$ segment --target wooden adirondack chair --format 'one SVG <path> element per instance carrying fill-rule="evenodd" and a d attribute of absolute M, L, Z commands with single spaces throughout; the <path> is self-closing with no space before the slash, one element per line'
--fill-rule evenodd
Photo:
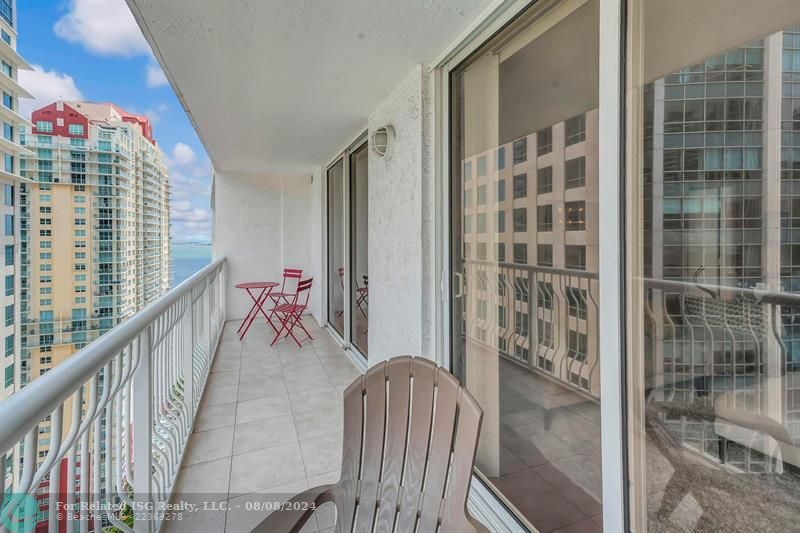
<path fill-rule="evenodd" d="M 294 497 L 284 510 L 273 512 L 254 529 L 253 533 L 298 532 L 313 513 L 313 507 L 332 501 L 337 509 L 336 533 L 407 532 L 432 533 L 437 531 L 467 533 L 488 531 L 469 515 L 466 504 L 483 413 L 474 399 L 449 372 L 426 359 L 404 356 L 391 359 L 372 368 L 348 387 L 344 393 L 343 459 L 340 480 L 335 484 L 312 488 Z"/>

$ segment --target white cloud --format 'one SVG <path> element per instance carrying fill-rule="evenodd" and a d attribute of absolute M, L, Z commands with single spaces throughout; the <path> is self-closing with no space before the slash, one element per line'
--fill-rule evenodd
<path fill-rule="evenodd" d="M 70 43 L 82 45 L 90 53 L 103 56 L 119 56 L 128 58 L 145 55 L 150 59 L 145 68 L 145 83 L 148 88 L 166 87 L 169 83 L 163 71 L 156 61 L 148 44 L 125 1 L 126 0 L 70 0 L 68 11 L 55 22 L 53 29 L 56 35 Z"/>
<path fill-rule="evenodd" d="M 71 43 L 81 44 L 89 51 L 98 55 L 130 57 L 138 55 L 150 55 L 151 51 L 149 46 L 124 0 L 71 0 L 68 12 L 55 23 L 54 30 L 57 36 Z"/>
<path fill-rule="evenodd" d="M 180 236 L 180 240 L 185 241 L 209 241 L 211 230 L 211 212 L 207 209 L 194 207 L 189 200 L 184 200 L 180 201 L 173 201 L 171 207 L 171 217 L 173 236 Z"/>
<path fill-rule="evenodd" d="M 196 160 L 196 155 L 190 146 L 179 141 L 173 148 L 172 159 L 176 165 L 191 165 Z"/>
<path fill-rule="evenodd" d="M 154 63 L 149 63 L 146 68 L 146 84 L 148 88 L 153 88 L 170 85 L 163 71 L 159 65 Z"/>
<path fill-rule="evenodd" d="M 19 70 L 19 83 L 33 95 L 34 99 L 20 99 L 20 111 L 22 115 L 29 118 L 31 111 L 60 99 L 65 100 L 83 100 L 82 93 L 77 87 L 73 78 L 67 74 L 58 72 L 54 70 L 49 71 L 38 65 L 32 65 L 33 70 Z"/>
<path fill-rule="evenodd" d="M 159 123 L 161 119 L 161 114 L 167 110 L 167 106 L 164 102 L 154 107 L 146 109 L 144 113 L 151 121 L 155 125 Z"/>
<path fill-rule="evenodd" d="M 144 113 L 150 120 L 153 125 L 155 125 L 159 123 L 161 118 L 159 113 L 152 109 L 147 109 Z"/>
<path fill-rule="evenodd" d="M 211 168 L 210 161 L 205 157 L 199 157 L 190 146 L 184 143 L 177 143 L 173 148 L 171 156 L 166 158 L 169 169 L 169 177 L 171 189 L 171 219 L 173 235 L 181 241 L 209 241 L 211 233 L 211 215 L 209 205 L 211 174 Z"/>

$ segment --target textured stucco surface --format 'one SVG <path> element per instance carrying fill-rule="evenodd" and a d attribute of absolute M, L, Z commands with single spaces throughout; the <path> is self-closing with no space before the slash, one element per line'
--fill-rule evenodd
<path fill-rule="evenodd" d="M 310 273 L 314 272 L 311 257 L 312 182 L 310 177 L 277 177 L 219 173 L 215 175 L 214 190 L 213 228 L 214 232 L 213 247 L 215 257 L 226 256 L 228 260 L 227 312 L 229 318 L 242 318 L 252 303 L 244 292 L 233 287 L 240 281 L 280 280 L 284 265 L 301 268 Z M 319 292 L 320 288 L 315 286 L 314 292 Z"/>
<path fill-rule="evenodd" d="M 406 79 L 369 117 L 369 131 L 388 124 L 395 128 L 394 143 L 385 159 L 370 153 L 369 170 L 369 264 L 370 290 L 369 365 L 399 354 L 431 355 L 432 319 L 432 200 L 431 127 L 430 82 L 421 65 L 414 68 Z"/>
<path fill-rule="evenodd" d="M 129 4 L 165 73 L 187 109 L 217 170 L 288 175 L 310 174 L 314 168 L 330 158 L 364 122 L 368 115 L 398 86 L 415 63 L 431 61 L 469 25 L 474 18 L 491 4 L 491 0 L 312 1 L 271 0 L 201 1 L 129 0 Z M 237 132 L 236 141 L 231 143 L 231 132 Z"/>

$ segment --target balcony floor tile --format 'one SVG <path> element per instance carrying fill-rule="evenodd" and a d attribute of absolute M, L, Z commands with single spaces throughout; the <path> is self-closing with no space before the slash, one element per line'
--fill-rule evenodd
<path fill-rule="evenodd" d="M 342 450 L 342 433 L 333 433 L 331 434 L 315 437 L 300 441 L 301 452 L 308 476 L 315 476 L 335 470 L 340 467 Z"/>
<path fill-rule="evenodd" d="M 228 322 L 224 329 L 200 405 L 194 429 L 178 479 L 174 498 L 189 501 L 228 500 L 228 511 L 208 511 L 164 527 L 167 532 L 208 531 L 229 533 L 248 532 L 269 514 L 245 509 L 246 501 L 285 501 L 308 487 L 336 482 L 339 477 L 342 436 L 342 391 L 359 374 L 341 348 L 313 320 L 305 319 L 304 324 L 314 338 L 314 342 L 305 340 L 299 349 L 291 339 L 282 339 L 270 348 L 274 333 L 260 320 L 253 324 L 244 341 L 239 341 L 237 331 L 239 321 Z M 329 506 L 319 509 L 303 529 L 304 533 L 328 532 L 335 524 L 335 510 Z"/>
<path fill-rule="evenodd" d="M 205 499 L 207 497 L 213 501 L 224 499 L 228 492 L 231 463 L 231 457 L 226 457 L 210 461 L 204 462 L 192 465 L 185 465 L 181 469 L 175 490 L 177 496 L 183 497 L 190 501 L 198 498 L 188 498 L 187 496 L 200 492 Z"/>
<path fill-rule="evenodd" d="M 269 487 L 292 482 L 306 477 L 299 445 L 296 441 L 286 444 L 233 456 L 231 465 L 230 482 L 230 492 L 235 493 L 245 493 L 257 491 Z"/>
<path fill-rule="evenodd" d="M 252 400 L 242 401 L 238 403 L 236 414 L 236 421 L 239 423 L 251 422 L 257 420 L 287 415 L 291 414 L 291 411 L 288 394 L 280 394 L 256 399 Z"/>
<path fill-rule="evenodd" d="M 242 423 L 237 423 L 233 440 L 233 451 L 234 455 L 260 450 L 297 441 L 297 437 L 292 416 L 287 415 Z"/>
<path fill-rule="evenodd" d="M 223 404 L 204 406 L 199 410 L 195 424 L 195 431 L 201 431 L 234 425 L 236 409 L 236 403 Z"/>
<path fill-rule="evenodd" d="M 271 378 L 260 381 L 250 381 L 239 385 L 238 390 L 238 402 L 244 402 L 270 396 L 278 396 L 287 394 L 285 382 L 282 376 Z"/>
<path fill-rule="evenodd" d="M 206 431 L 197 432 L 192 435 L 187 448 L 184 464 L 187 465 L 210 461 L 222 458 L 226 458 L 230 456 L 234 440 L 234 426 L 223 427 Z"/>

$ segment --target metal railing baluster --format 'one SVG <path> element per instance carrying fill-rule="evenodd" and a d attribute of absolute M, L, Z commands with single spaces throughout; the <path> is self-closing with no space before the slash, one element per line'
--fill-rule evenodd
<path fill-rule="evenodd" d="M 4 466 L 7 459 L 22 454 L 22 468 L 18 473 L 18 460 L 13 460 L 13 487 L 0 486 L 0 502 L 5 502 L 4 516 L 20 517 L 19 530 L 32 530 L 45 522 L 49 531 L 58 532 L 65 521 L 67 533 L 97 531 L 111 525 L 122 531 L 134 531 L 113 507 L 165 502 L 169 497 L 182 460 L 225 316 L 224 303 L 225 258 L 218 259 L 142 311 L 126 320 L 0 404 L 0 465 Z M 36 512 L 24 517 L 25 506 L 41 491 L 46 492 L 46 518 L 40 521 Z M 106 504 L 111 512 L 82 511 L 73 514 L 74 520 L 59 519 L 62 502 L 67 510 L 80 503 L 82 509 L 94 504 Z M 161 524 L 139 513 L 134 522 L 136 531 L 157 532 Z M 39 441 L 49 435 L 48 450 L 39 457 Z M 65 428 L 65 409 L 70 418 Z"/>

